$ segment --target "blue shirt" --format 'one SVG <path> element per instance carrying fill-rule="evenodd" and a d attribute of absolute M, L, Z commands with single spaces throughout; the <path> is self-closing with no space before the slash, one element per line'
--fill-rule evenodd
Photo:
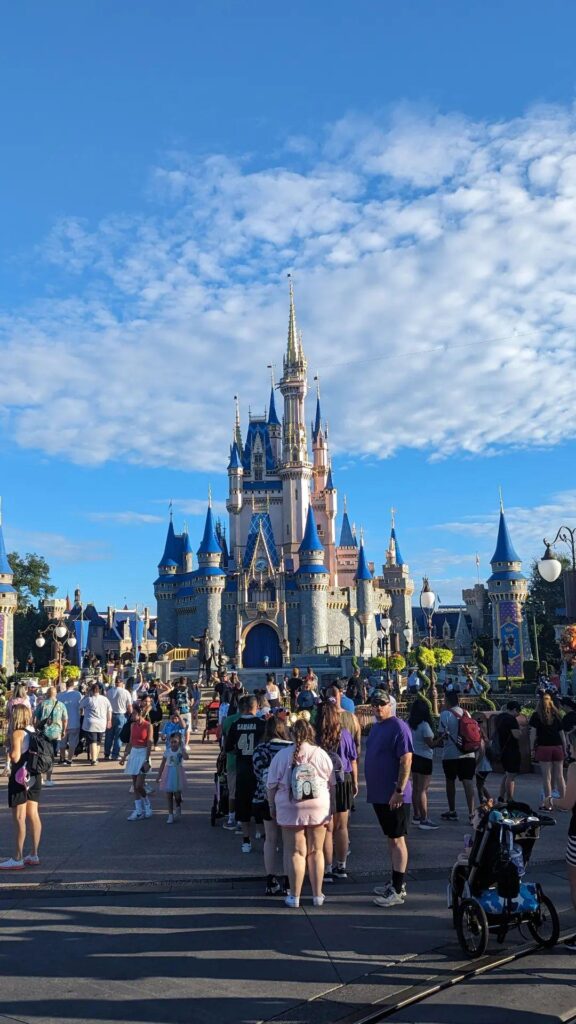
<path fill-rule="evenodd" d="M 367 802 L 374 804 L 388 804 L 396 788 L 398 778 L 400 757 L 413 751 L 411 732 L 406 722 L 395 717 L 391 717 L 373 725 L 367 738 L 365 758 L 365 773 L 367 789 Z M 404 790 L 403 799 L 405 804 L 411 802 L 412 786 L 409 780 Z"/>

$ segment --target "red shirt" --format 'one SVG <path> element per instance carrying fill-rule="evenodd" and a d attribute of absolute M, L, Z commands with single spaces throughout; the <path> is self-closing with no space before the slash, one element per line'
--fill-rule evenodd
<path fill-rule="evenodd" d="M 133 748 L 139 748 L 146 747 L 149 741 L 149 723 L 146 721 L 140 721 L 138 722 L 133 722 L 131 726 L 130 737 L 130 746 Z"/>

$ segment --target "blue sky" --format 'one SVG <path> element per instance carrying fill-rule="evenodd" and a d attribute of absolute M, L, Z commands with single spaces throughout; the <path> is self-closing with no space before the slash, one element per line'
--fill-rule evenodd
<path fill-rule="evenodd" d="M 162 552 L 168 500 L 198 541 L 209 482 L 218 501 L 226 497 L 225 465 L 236 391 L 244 413 L 267 402 L 267 362 L 280 363 L 287 325 L 286 272 L 294 273 L 298 316 L 311 371 L 321 375 L 324 412 L 330 422 L 336 484 L 365 535 L 370 559 L 382 562 L 393 504 L 402 551 L 417 578 L 427 570 L 444 602 L 475 580 L 477 550 L 485 577 L 494 542 L 501 484 L 515 543 L 526 560 L 540 552 L 542 536 L 575 517 L 576 406 L 573 385 L 576 326 L 576 154 L 573 44 L 576 15 L 572 2 L 459 2 L 253 3 L 57 1 L 16 4 L 3 12 L 0 39 L 0 354 L 4 382 L 0 396 L 0 482 L 8 547 L 45 553 L 61 593 L 80 583 L 86 600 L 150 604 L 156 563 Z"/>

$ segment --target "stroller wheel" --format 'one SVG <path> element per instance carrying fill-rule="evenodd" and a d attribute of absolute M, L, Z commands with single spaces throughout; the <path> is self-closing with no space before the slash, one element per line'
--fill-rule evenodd
<path fill-rule="evenodd" d="M 459 902 L 458 914 L 456 922 L 456 928 L 459 942 L 464 953 L 471 959 L 482 956 L 486 951 L 489 935 L 489 928 L 487 918 L 483 908 L 474 899 L 464 899 Z"/>
<path fill-rule="evenodd" d="M 450 881 L 451 891 L 452 915 L 453 927 L 456 928 L 458 919 L 460 904 L 464 887 L 467 877 L 467 868 L 462 865 L 456 865 L 452 872 Z"/>
<path fill-rule="evenodd" d="M 537 941 L 539 945 L 546 948 L 550 948 L 556 945 L 558 941 L 560 930 L 560 926 L 558 914 L 554 905 L 548 896 L 539 890 L 539 905 L 538 909 L 527 922 L 528 928 L 533 938 Z"/>

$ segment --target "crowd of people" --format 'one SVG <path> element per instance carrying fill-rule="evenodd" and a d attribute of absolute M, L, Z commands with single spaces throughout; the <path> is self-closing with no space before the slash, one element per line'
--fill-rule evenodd
<path fill-rule="evenodd" d="M 315 906 L 323 906 L 326 886 L 347 877 L 350 852 L 350 817 L 359 794 L 362 744 L 366 798 L 385 837 L 390 857 L 390 879 L 374 890 L 374 903 L 384 908 L 405 903 L 409 825 L 427 833 L 442 827 L 429 816 L 428 795 L 435 764 L 434 751 L 439 747 L 448 808 L 439 816 L 442 823 L 458 822 L 456 802 L 457 783 L 462 785 L 469 821 L 473 823 L 477 805 L 514 800 L 521 763 L 519 702 L 510 699 L 491 733 L 462 707 L 459 686 L 450 682 L 445 688 L 443 708 L 437 722 L 415 679 L 407 722 L 396 716 L 396 697 L 381 685 L 369 692 L 358 671 L 349 678 L 322 686 L 311 668 L 302 676 L 297 668 L 279 683 L 271 673 L 263 690 L 247 694 L 236 672 L 213 680 L 217 738 L 220 744 L 219 778 L 228 801 L 222 828 L 240 836 L 242 854 L 252 853 L 256 839 L 262 839 L 267 895 L 282 895 L 288 907 L 298 907 L 307 873 Z M 43 785 L 54 786 L 53 764 L 66 767 L 82 756 L 90 766 L 97 765 L 102 754 L 105 761 L 117 761 L 131 780 L 135 803 L 128 820 L 137 821 L 152 817 L 151 792 L 154 782 L 166 800 L 167 824 L 175 824 L 181 816 L 191 735 L 199 730 L 201 686 L 183 677 L 168 685 L 138 676 L 124 680 L 120 675 L 106 688 L 94 682 L 84 694 L 70 680 L 62 693 L 49 686 L 40 699 L 34 682 L 16 684 L 8 702 L 7 756 L 8 800 L 14 821 L 15 855 L 0 863 L 0 870 L 18 870 L 38 864 L 41 829 L 39 802 Z M 553 694 L 543 687 L 529 725 L 532 758 L 540 765 L 542 781 L 541 809 L 572 811 L 566 857 L 573 900 L 576 907 L 576 765 L 571 762 L 565 779 L 564 762 L 576 756 L 576 704 L 561 713 Z M 363 738 L 357 707 L 369 703 L 373 720 L 367 736 Z M 504 768 L 497 794 L 490 792 L 490 774 L 495 763 Z M 161 746 L 160 766 L 153 772 L 152 753 Z"/>

